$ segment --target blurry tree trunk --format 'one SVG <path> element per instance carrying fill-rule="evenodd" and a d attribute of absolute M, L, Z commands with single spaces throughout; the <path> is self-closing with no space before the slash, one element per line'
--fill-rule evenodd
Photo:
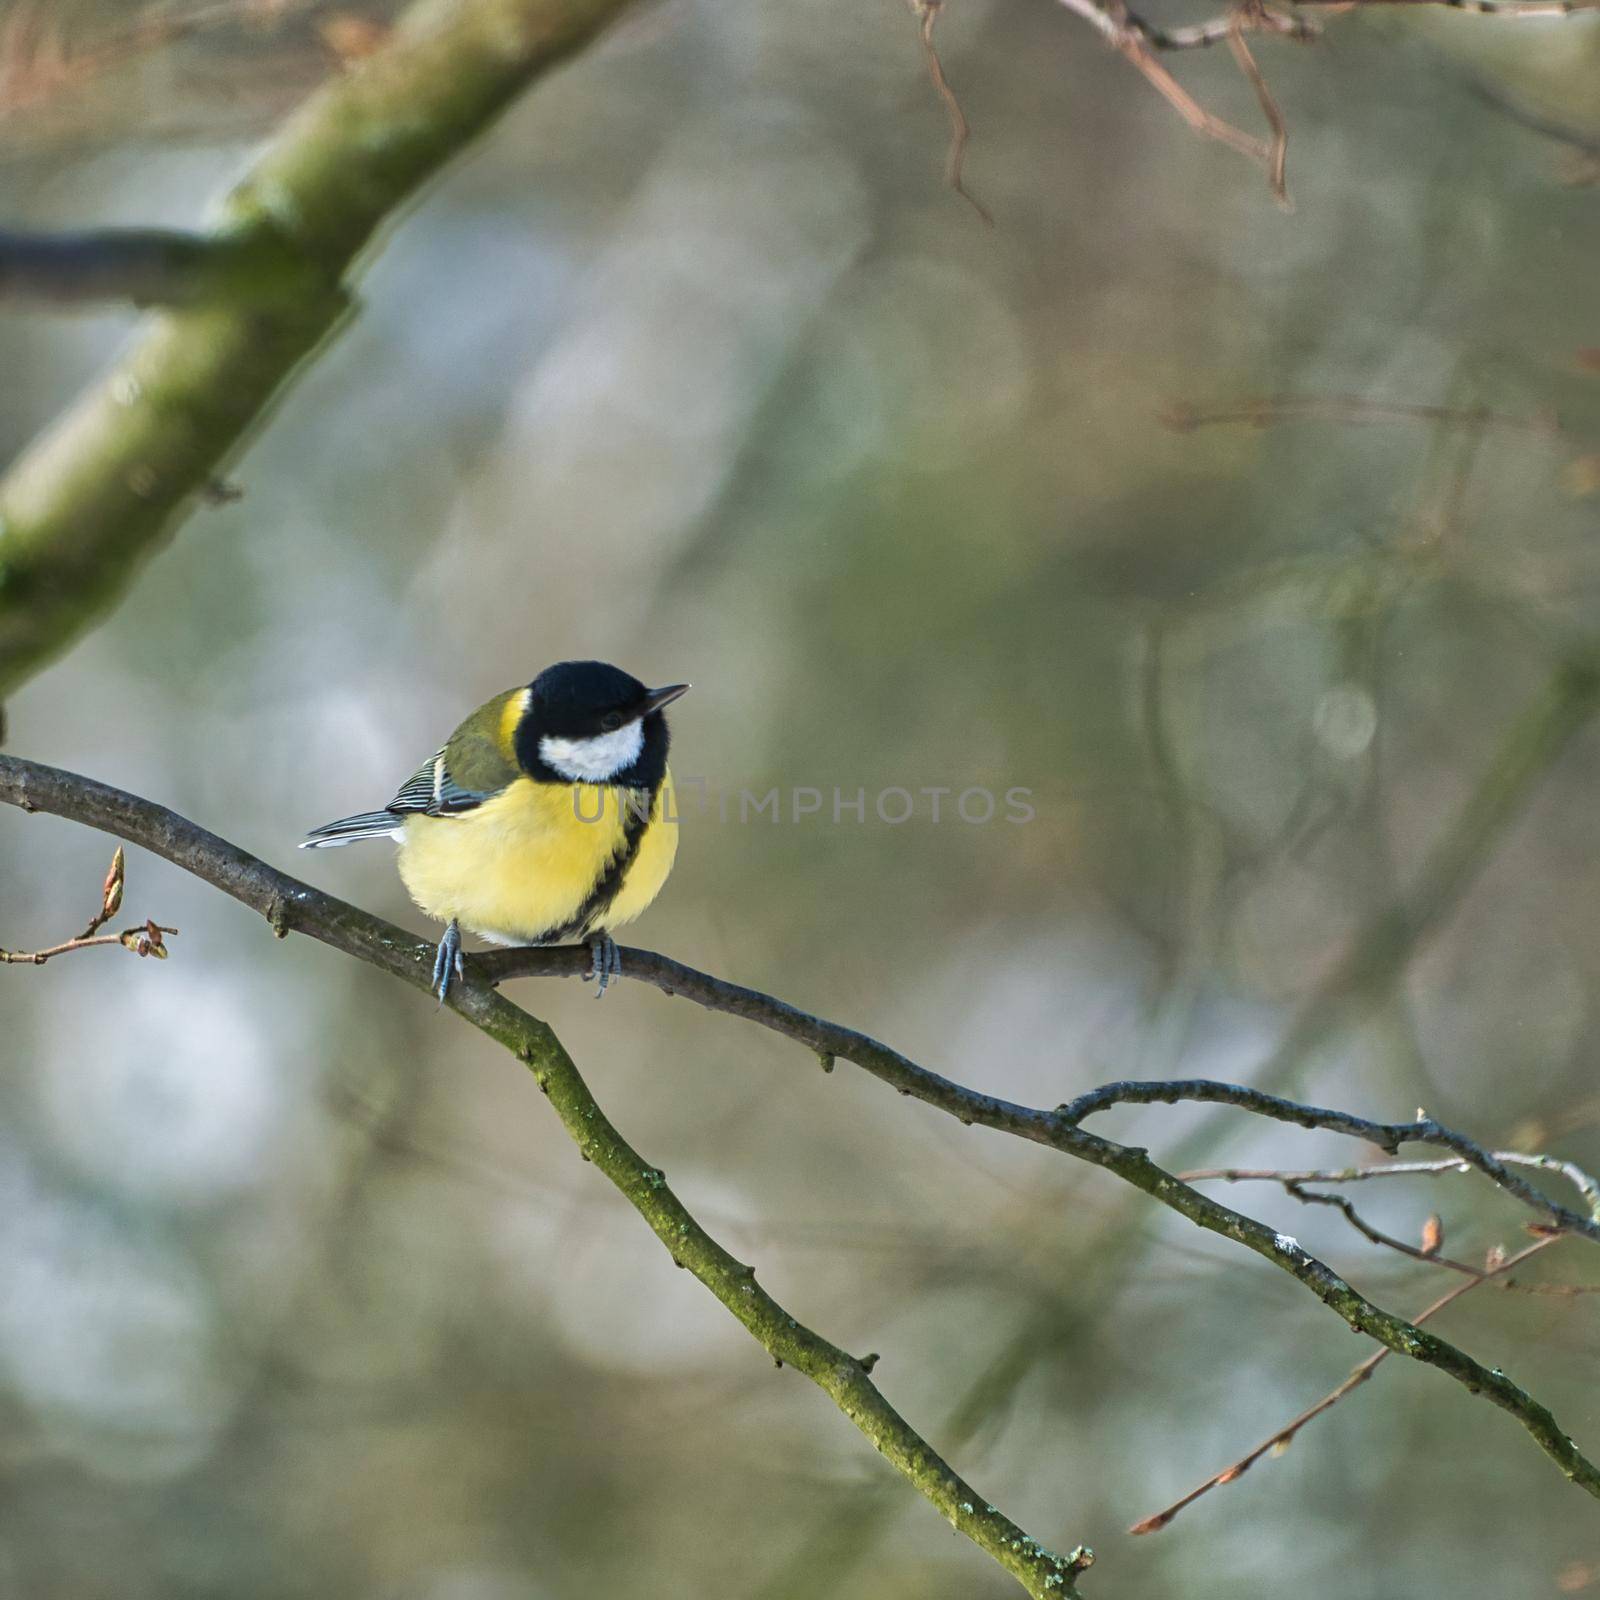
<path fill-rule="evenodd" d="M 223 204 L 211 230 L 195 235 L 85 234 L 54 243 L 0 236 L 0 280 L 48 294 L 49 273 L 89 295 L 168 305 L 142 326 L 124 357 L 21 456 L 0 483 L 0 698 L 73 642 L 124 594 L 138 567 L 207 491 L 302 362 L 337 328 L 349 304 L 345 278 L 376 230 L 545 71 L 587 43 L 623 9 L 628 0 L 418 0 L 383 48 L 325 86 L 292 116 Z"/>

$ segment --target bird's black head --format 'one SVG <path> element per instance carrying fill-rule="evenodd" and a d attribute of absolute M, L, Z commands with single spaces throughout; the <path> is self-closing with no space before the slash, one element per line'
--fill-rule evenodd
<path fill-rule="evenodd" d="M 528 702 L 514 738 L 518 763 L 530 776 L 543 781 L 613 783 L 653 790 L 665 773 L 669 736 L 662 708 L 689 689 L 682 684 L 652 690 L 630 675 L 604 662 L 561 662 L 540 673 L 530 684 Z"/>

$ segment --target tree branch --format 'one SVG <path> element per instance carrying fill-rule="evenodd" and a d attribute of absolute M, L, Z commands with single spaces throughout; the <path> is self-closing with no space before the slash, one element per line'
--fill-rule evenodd
<path fill-rule="evenodd" d="M 121 904 L 125 882 L 125 860 L 123 848 L 118 845 L 102 886 L 101 905 L 82 933 L 68 940 L 32 951 L 16 951 L 0 948 L 0 964 L 23 964 L 42 965 L 57 956 L 86 948 L 120 946 L 141 957 L 167 958 L 168 952 L 162 935 L 179 933 L 177 928 L 156 924 L 153 919 L 117 934 L 101 934 L 100 930 L 115 915 Z"/>
<path fill-rule="evenodd" d="M 1408 1123 L 1380 1123 L 1343 1112 L 1306 1105 L 1242 1085 L 1195 1079 L 1152 1082 L 1120 1082 L 1102 1086 L 1059 1108 L 1061 1116 L 1075 1127 L 1087 1117 L 1114 1105 L 1192 1102 L 1233 1105 L 1268 1118 L 1363 1139 L 1392 1154 L 1403 1144 L 1414 1143 L 1446 1147 L 1538 1213 L 1555 1228 L 1600 1242 L 1600 1221 L 1560 1205 L 1510 1170 L 1507 1164 L 1469 1138 L 1423 1115 Z"/>
<path fill-rule="evenodd" d="M 1338 1194 L 1327 1194 L 1311 1190 L 1291 1178 L 1283 1183 L 1283 1187 L 1290 1196 L 1302 1204 L 1323 1206 L 1338 1210 L 1353 1229 L 1373 1244 L 1389 1249 L 1421 1263 L 1439 1266 L 1476 1279 L 1485 1276 L 1482 1270 L 1442 1254 L 1437 1247 L 1417 1247 L 1382 1231 L 1362 1217 L 1348 1197 Z M 1549 1231 L 1546 1236 L 1553 1239 L 1561 1235 Z M 1433 1217 L 1432 1221 L 1436 1228 L 1439 1220 Z"/>
<path fill-rule="evenodd" d="M 1458 1157 L 1426 1162 L 1393 1162 L 1380 1165 L 1297 1171 L 1231 1168 L 1196 1169 L 1180 1175 L 1185 1182 L 1208 1180 L 1330 1184 L 1349 1183 L 1390 1176 L 1429 1176 L 1473 1170 L 1470 1162 Z M 1574 1163 L 1547 1155 L 1508 1151 L 1492 1151 L 1493 1160 L 1507 1167 L 1516 1166 L 1549 1171 L 1573 1184 L 1593 1214 L 1600 1217 L 1600 1182 Z"/>
<path fill-rule="evenodd" d="M 1130 1526 L 1129 1534 L 1141 1535 L 1159 1531 L 1169 1525 L 1179 1513 L 1214 1489 L 1232 1483 L 1265 1455 L 1284 1451 L 1303 1428 L 1367 1381 L 1391 1352 L 1381 1348 L 1364 1359 L 1337 1387 L 1250 1451 L 1160 1511 Z M 1415 1315 L 1415 1324 L 1420 1325 L 1481 1284 L 1496 1280 L 1555 1242 L 1555 1236 L 1546 1236 L 1479 1272 L 1472 1268 L 1473 1279 L 1445 1293 Z"/>
<path fill-rule="evenodd" d="M 959 100 L 948 80 L 934 38 L 934 33 L 944 0 L 906 0 L 917 22 L 919 37 L 930 82 L 946 113 L 949 129 L 945 175 L 947 186 L 966 201 L 986 225 L 993 226 L 993 216 L 966 186 L 964 180 L 965 152 L 971 136 L 971 129 Z"/>
<path fill-rule="evenodd" d="M 756 1282 L 754 1268 L 737 1260 L 703 1229 L 669 1187 L 665 1175 L 631 1147 L 600 1109 L 568 1053 L 548 1025 L 500 996 L 469 967 L 465 978 L 451 987 L 449 1006 L 525 1064 L 582 1154 L 621 1192 L 666 1247 L 675 1263 L 691 1271 L 781 1365 L 791 1365 L 821 1387 L 865 1436 L 956 1528 L 1018 1580 L 1034 1600 L 1076 1597 L 1075 1577 L 1094 1557 L 1083 1547 L 1061 1556 L 1040 1544 L 983 1499 L 892 1407 L 868 1376 L 875 1357 L 855 1358 L 797 1321 Z M 299 931 L 425 991 L 430 991 L 433 949 L 393 925 L 299 882 L 167 809 L 73 774 L 0 754 L 0 799 L 21 809 L 62 815 L 132 840 L 262 914 L 279 937 Z"/>
<path fill-rule="evenodd" d="M 928 1070 L 871 1037 L 810 1014 L 779 999 L 723 980 L 649 950 L 624 948 L 624 975 L 713 1010 L 751 1021 L 811 1048 L 829 1071 L 836 1058 L 851 1061 L 897 1089 L 960 1119 L 1064 1149 L 1063 1132 L 1114 1104 L 1178 1103 L 1181 1099 L 1231 1104 L 1304 1127 L 1338 1132 L 1392 1150 L 1402 1143 L 1433 1143 L 1460 1152 L 1452 1162 L 1344 1169 L 1345 1177 L 1397 1171 L 1429 1172 L 1475 1167 L 1558 1229 L 1600 1241 L 1600 1185 L 1574 1165 L 1550 1156 L 1488 1151 L 1461 1133 L 1429 1120 L 1387 1125 L 1339 1111 L 1307 1106 L 1244 1086 L 1201 1080 L 1164 1080 L 1153 1083 L 1118 1082 L 1102 1086 L 1051 1112 L 1026 1107 L 963 1087 Z M 591 957 L 584 947 L 498 949 L 471 958 L 470 966 L 494 985 L 519 977 L 583 977 Z M 1517 1165 L 1547 1169 L 1571 1181 L 1595 1213 L 1587 1217 L 1559 1205 L 1508 1170 Z M 1302 1182 L 1342 1181 L 1339 1173 L 1309 1172 L 1286 1174 Z M 1185 1174 L 1183 1179 L 1230 1176 L 1226 1171 Z M 1279 1177 L 1278 1173 L 1240 1172 L 1239 1177 Z"/>
<path fill-rule="evenodd" d="M 87 948 L 119 946 L 139 956 L 166 959 L 169 953 L 162 936 L 178 934 L 178 928 L 157 924 L 152 920 L 119 933 L 95 936 L 85 935 L 34 951 L 16 951 L 0 949 L 0 965 L 43 965 L 55 957 Z"/>
<path fill-rule="evenodd" d="M 342 281 L 380 226 L 428 180 L 486 129 L 528 84 L 586 43 L 623 9 L 628 0 L 418 0 L 381 49 L 314 95 L 287 124 L 224 204 L 209 234 L 96 235 L 55 241 L 9 239 L 11 283 L 41 293 L 47 265 L 63 271 L 61 299 L 110 293 L 182 306 L 152 318 L 117 365 L 24 453 L 0 484 L 0 698 L 85 631 L 126 589 L 134 575 L 262 420 L 274 396 L 340 323 L 349 302 Z"/>
<path fill-rule="evenodd" d="M 1088 1551 L 1058 1558 L 1030 1541 L 997 1513 L 977 1512 L 973 1493 L 888 1406 L 853 1360 L 790 1321 L 708 1237 L 603 1118 L 567 1055 L 547 1025 L 501 999 L 491 985 L 517 973 L 581 973 L 588 951 L 572 947 L 472 958 L 450 1006 L 529 1063 L 574 1138 L 611 1178 L 669 1246 L 777 1358 L 794 1364 L 825 1389 L 889 1459 L 964 1533 L 1039 1595 L 1070 1594 L 1073 1568 L 1088 1564 Z M 1112 1172 L 1200 1227 L 1241 1244 L 1299 1281 L 1351 1326 L 1393 1351 L 1436 1368 L 1514 1416 L 1568 1479 L 1600 1499 L 1600 1469 L 1587 1459 L 1546 1408 L 1500 1372 L 1372 1303 L 1293 1240 L 1204 1196 L 1157 1165 L 1145 1151 L 1092 1135 L 1068 1116 L 978 1093 L 937 1075 L 866 1036 L 644 951 L 623 950 L 623 970 L 717 1009 L 745 1017 L 808 1044 L 830 1068 L 835 1057 L 846 1058 L 898 1089 L 958 1118 L 1036 1141 Z M 65 816 L 133 840 L 260 912 L 280 935 L 300 931 L 424 989 L 428 988 L 434 947 L 282 873 L 167 809 L 75 774 L 0 754 L 0 802 Z M 1080 1117 L 1119 1099 L 1129 1084 L 1075 1101 Z M 1486 1155 L 1470 1141 L 1428 1123 L 1468 1160 Z M 1562 1212 L 1534 1191 L 1534 1203 L 1549 1215 Z M 1576 1233 L 1596 1225 L 1569 1212 Z M 1362 1130 L 1391 1126 L 1344 1118 Z M 1344 1115 L 1294 1108 L 1315 1119 Z"/>
<path fill-rule="evenodd" d="M 299 295 L 325 287 L 308 268 L 303 258 L 281 241 L 225 239 L 172 230 L 116 229 L 37 235 L 0 229 L 0 299 L 67 305 L 125 300 L 137 306 L 190 306 L 229 301 L 239 308 L 249 305 L 285 306 Z"/>
<path fill-rule="evenodd" d="M 1438 7 L 1503 18 L 1524 19 L 1555 18 L 1589 14 L 1600 8 L 1600 0 L 1295 0 L 1296 4 L 1339 10 L 1422 8 Z"/>
<path fill-rule="evenodd" d="M 1284 210 L 1293 210 L 1284 180 L 1289 128 L 1244 36 L 1248 33 L 1270 33 L 1302 43 L 1322 37 L 1319 25 L 1265 0 L 1234 0 L 1225 12 L 1200 23 L 1171 30 L 1161 29 L 1130 9 L 1126 0 L 1057 0 L 1061 5 L 1091 25 L 1148 80 L 1196 133 L 1222 143 L 1265 167 L 1272 193 Z M 1272 138 L 1263 142 L 1203 107 L 1155 57 L 1158 52 L 1204 48 L 1225 41 L 1254 92 Z M 1435 5 L 1501 17 L 1541 18 L 1573 16 L 1600 8 L 1600 0 L 1294 0 L 1300 6 L 1342 11 L 1366 8 Z"/>

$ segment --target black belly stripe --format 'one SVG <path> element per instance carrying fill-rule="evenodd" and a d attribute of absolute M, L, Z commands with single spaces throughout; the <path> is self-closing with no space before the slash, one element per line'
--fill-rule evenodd
<path fill-rule="evenodd" d="M 587 936 L 621 890 L 628 871 L 637 855 L 654 810 L 657 789 L 646 790 L 617 790 L 625 812 L 623 838 L 620 846 L 581 905 L 570 919 L 545 934 L 539 942 L 548 943 Z"/>

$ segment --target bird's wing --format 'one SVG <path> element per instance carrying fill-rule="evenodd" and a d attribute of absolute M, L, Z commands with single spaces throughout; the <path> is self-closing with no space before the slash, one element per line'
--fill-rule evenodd
<path fill-rule="evenodd" d="M 488 794 L 466 788 L 457 782 L 450 770 L 446 751 L 442 749 L 421 766 L 386 805 L 386 812 L 398 814 L 419 813 L 434 816 L 450 815 L 475 808 L 489 798 Z"/>
<path fill-rule="evenodd" d="M 489 701 L 456 729 L 448 742 L 403 784 L 385 810 L 400 815 L 420 813 L 439 818 L 472 810 L 498 794 L 519 776 L 505 730 L 507 720 L 507 703 L 517 690 Z"/>

